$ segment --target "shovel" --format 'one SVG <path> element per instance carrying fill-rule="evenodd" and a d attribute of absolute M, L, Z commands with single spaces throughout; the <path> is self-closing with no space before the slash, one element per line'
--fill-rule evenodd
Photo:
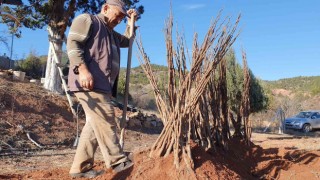
<path fill-rule="evenodd" d="M 132 47 L 134 40 L 134 35 L 133 37 L 134 32 L 135 22 L 135 16 L 131 16 L 129 24 L 130 26 L 130 38 L 128 52 L 128 57 L 126 73 L 126 77 L 125 92 L 123 107 L 123 111 L 122 118 L 120 123 L 121 131 L 120 136 L 120 140 L 119 142 L 122 149 L 123 151 L 124 145 L 124 140 L 125 128 L 127 116 L 126 117 L 127 109 L 128 100 L 129 90 L 130 73 L 131 65 L 132 51 Z"/>

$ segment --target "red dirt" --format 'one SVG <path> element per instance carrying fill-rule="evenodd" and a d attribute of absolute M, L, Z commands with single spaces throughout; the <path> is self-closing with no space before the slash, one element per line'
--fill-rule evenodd
<path fill-rule="evenodd" d="M 173 155 L 163 158 L 149 158 L 149 148 L 158 136 L 159 129 L 139 129 L 128 129 L 126 136 L 124 150 L 134 152 L 134 166 L 126 171 L 116 174 L 109 170 L 104 174 L 94 179 L 161 179 L 241 179 L 320 179 L 319 147 L 311 151 L 299 149 L 297 144 L 305 142 L 319 144 L 319 138 L 309 137 L 301 138 L 290 135 L 296 145 L 286 144 L 288 135 L 277 138 L 268 138 L 272 135 L 253 133 L 253 144 L 248 146 L 238 139 L 233 139 L 228 143 L 229 150 L 218 149 L 206 151 L 193 143 L 192 151 L 194 162 L 194 171 L 190 171 L 182 165 L 178 171 L 173 164 Z M 68 172 L 72 162 L 75 150 L 71 147 L 75 137 L 76 125 L 64 96 L 49 93 L 37 85 L 33 84 L 14 82 L 0 78 L 0 133 L 1 139 L 0 160 L 0 179 L 70 179 Z M 34 139 L 46 147 L 45 150 L 39 150 L 26 136 L 26 132 L 32 133 Z M 101 153 L 97 152 L 96 164 L 95 169 L 104 169 Z M 11 152 L 9 145 L 16 150 L 14 156 Z M 80 121 L 82 126 L 84 122 L 83 116 Z M 117 110 L 117 114 L 121 114 L 121 111 Z M 23 130 L 18 126 L 23 125 Z"/>

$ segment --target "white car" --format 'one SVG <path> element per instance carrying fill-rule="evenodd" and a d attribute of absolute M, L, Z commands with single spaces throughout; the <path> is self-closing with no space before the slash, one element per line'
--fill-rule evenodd
<path fill-rule="evenodd" d="M 313 130 L 314 129 L 319 129 L 320 127 L 320 110 L 315 110 L 317 111 L 303 111 L 298 114 L 295 116 L 285 119 L 285 125 L 286 129 L 294 129 L 301 130 L 304 132 L 309 132 Z"/>

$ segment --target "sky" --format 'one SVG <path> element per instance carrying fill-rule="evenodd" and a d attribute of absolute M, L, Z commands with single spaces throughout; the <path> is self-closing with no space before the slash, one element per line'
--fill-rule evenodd
<path fill-rule="evenodd" d="M 248 64 L 255 76 L 264 80 L 275 80 L 300 76 L 320 76 L 320 0 L 217 0 L 178 0 L 172 1 L 168 0 L 156 1 L 140 0 L 140 4 L 144 6 L 145 12 L 137 23 L 141 36 L 144 48 L 150 59 L 152 64 L 166 65 L 166 52 L 164 35 L 163 30 L 165 25 L 165 21 L 169 14 L 170 10 L 170 2 L 172 5 L 172 10 L 174 18 L 174 26 L 178 28 L 179 32 L 183 32 L 186 39 L 187 47 L 191 49 L 194 32 L 199 34 L 200 44 L 212 20 L 217 16 L 219 11 L 222 10 L 222 17 L 231 17 L 231 22 L 235 22 L 236 17 L 241 13 L 241 18 L 239 26 L 241 32 L 233 47 L 235 50 L 238 62 L 242 63 L 241 54 L 241 48 L 246 51 Z M 14 38 L 13 43 L 13 59 L 19 59 L 24 58 L 32 51 L 39 55 L 46 55 L 48 51 L 48 34 L 46 29 L 31 30 L 23 28 L 21 39 Z M 132 67 L 140 66 L 137 56 L 137 48 L 134 44 L 132 60 Z M 0 24 L 0 30 L 1 36 L 6 36 L 11 47 L 11 35 L 5 32 L 6 28 L 3 24 Z M 122 49 L 121 58 L 121 66 L 126 68 L 127 49 Z M 10 57 L 10 46 L 8 50 L 3 44 L 0 44 L 0 55 L 6 54 Z M 124 32 L 124 23 L 116 27 L 117 32 Z"/>

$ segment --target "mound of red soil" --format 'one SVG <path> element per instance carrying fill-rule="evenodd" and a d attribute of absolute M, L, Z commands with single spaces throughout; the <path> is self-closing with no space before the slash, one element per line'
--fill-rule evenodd
<path fill-rule="evenodd" d="M 248 177 L 248 175 L 242 176 L 233 170 L 228 168 L 228 163 L 223 159 L 221 155 L 212 155 L 204 151 L 201 147 L 194 145 L 192 151 L 194 158 L 195 170 L 190 170 L 186 168 L 182 161 L 181 166 L 178 170 L 173 163 L 173 154 L 171 154 L 167 157 L 164 158 L 160 157 L 150 158 L 148 150 L 141 151 L 134 154 L 134 166 L 122 172 L 117 174 L 109 170 L 104 174 L 94 179 L 112 179 L 116 180 L 127 179 L 155 179 L 159 180 L 176 179 L 191 179 L 189 180 L 198 179 L 228 179 L 232 180 L 234 179 L 238 179 L 242 177 Z M 2 178 L 33 179 L 70 179 L 68 172 L 68 168 L 63 169 L 59 168 L 53 168 L 51 169 L 36 171 L 23 175 L 10 175 L 2 176 Z M 95 169 L 104 169 L 104 163 L 101 161 L 97 161 Z"/>
<path fill-rule="evenodd" d="M 53 145 L 68 145 L 74 140 L 76 131 L 76 124 L 65 97 L 57 94 L 49 93 L 40 86 L 32 83 L 10 81 L 6 79 L 0 78 L 0 136 L 2 137 L 2 141 L 6 143 L 1 145 L 1 149 L 9 149 L 9 146 L 16 148 L 36 148 L 35 144 L 30 142 L 27 137 L 27 132 L 31 138 L 40 144 Z"/>

